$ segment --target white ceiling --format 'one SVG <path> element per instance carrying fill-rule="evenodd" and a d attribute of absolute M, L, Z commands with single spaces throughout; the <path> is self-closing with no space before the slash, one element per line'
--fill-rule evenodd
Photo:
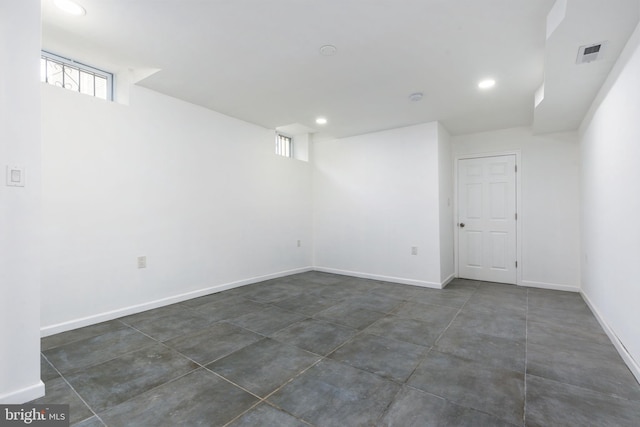
<path fill-rule="evenodd" d="M 547 40 L 546 20 L 555 0 L 84 0 L 76 0 L 88 11 L 84 17 L 67 16 L 54 7 L 51 0 L 43 0 L 43 49 L 116 72 L 128 70 L 145 77 L 136 84 L 269 128 L 291 126 L 317 131 L 316 138 L 340 137 L 438 120 L 454 135 L 530 124 L 539 133 L 575 129 L 638 21 L 639 0 L 557 0 L 567 4 L 558 27 Z M 578 46 L 608 40 L 607 58 L 591 64 L 575 65 Z M 486 77 L 496 78 L 497 86 L 488 92 L 477 89 L 477 81 Z M 534 114 L 534 93 L 545 82 L 545 96 Z M 328 44 L 338 47 L 335 56 L 320 56 L 319 47 Z M 425 97 L 417 103 L 409 100 L 410 93 L 423 92 Z M 325 116 L 330 122 L 323 126 L 315 125 L 316 116 Z"/>

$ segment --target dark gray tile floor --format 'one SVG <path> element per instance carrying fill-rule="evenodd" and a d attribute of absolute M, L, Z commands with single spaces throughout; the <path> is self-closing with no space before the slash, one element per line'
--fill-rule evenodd
<path fill-rule="evenodd" d="M 423 426 L 638 426 L 640 418 L 640 387 L 580 296 L 576 294 L 456 279 L 444 291 L 314 272 L 253 284 L 42 339 L 42 377 L 48 393 L 36 403 L 69 403 L 72 426 L 277 426 Z"/>

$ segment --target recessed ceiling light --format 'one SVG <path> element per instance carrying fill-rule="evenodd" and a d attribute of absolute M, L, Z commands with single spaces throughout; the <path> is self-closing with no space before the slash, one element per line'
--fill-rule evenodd
<path fill-rule="evenodd" d="M 54 0 L 54 4 L 61 10 L 69 14 L 76 16 L 81 16 L 86 14 L 86 10 L 76 2 L 71 0 Z"/>
<path fill-rule="evenodd" d="M 330 45 L 325 45 L 320 47 L 319 52 L 320 50 L 321 55 L 326 56 L 332 56 L 336 54 L 337 50 L 336 46 Z"/>
<path fill-rule="evenodd" d="M 327 124 L 327 119 L 323 117 L 318 117 L 315 122 L 316 122 L 316 124 L 322 125 Z"/>
<path fill-rule="evenodd" d="M 494 79 L 487 79 L 483 80 L 478 83 L 478 87 L 481 89 L 487 89 L 491 88 L 495 86 L 496 82 Z"/>
<path fill-rule="evenodd" d="M 412 93 L 409 97 L 409 99 L 413 102 L 417 102 L 423 99 L 423 93 L 419 92 L 415 92 L 417 93 Z"/>

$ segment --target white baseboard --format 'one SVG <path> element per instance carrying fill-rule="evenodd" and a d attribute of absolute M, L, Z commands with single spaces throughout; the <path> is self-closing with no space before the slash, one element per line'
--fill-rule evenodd
<path fill-rule="evenodd" d="M 348 276 L 396 283 L 431 288 L 438 289 L 442 289 L 443 285 L 440 283 L 423 281 L 411 279 L 394 277 L 367 273 L 350 271 L 317 266 L 313 268 L 316 272 L 317 271 Z"/>
<path fill-rule="evenodd" d="M 545 289 L 554 290 L 573 292 L 580 292 L 580 286 L 570 285 L 558 284 L 539 282 L 531 281 L 527 281 L 523 280 L 521 283 L 522 286 L 529 287 Z"/>
<path fill-rule="evenodd" d="M 456 273 L 453 273 L 445 279 L 441 284 L 441 289 L 443 289 L 456 277 L 455 274 Z"/>
<path fill-rule="evenodd" d="M 627 350 L 624 345 L 612 329 L 604 319 L 604 318 L 588 296 L 584 291 L 580 291 L 581 295 L 600 324 L 603 329 L 614 345 L 616 349 L 638 382 L 640 383 L 640 365 Z"/>
<path fill-rule="evenodd" d="M 52 325 L 45 326 L 40 328 L 41 338 L 70 330 L 106 321 L 160 307 L 207 295 L 263 281 L 305 272 L 314 270 L 312 267 L 305 267 L 296 269 L 255 277 L 218 285 L 160 299 L 118 309 L 68 321 Z"/>
<path fill-rule="evenodd" d="M 42 381 L 38 381 L 38 383 L 28 387 L 5 394 L 0 395 L 0 403 L 5 404 L 22 404 L 41 397 L 45 396 L 45 386 Z"/>

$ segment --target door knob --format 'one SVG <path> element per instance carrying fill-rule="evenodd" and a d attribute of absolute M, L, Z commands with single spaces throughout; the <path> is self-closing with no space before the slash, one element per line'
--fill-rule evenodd
<path fill-rule="evenodd" d="M 464 223 L 460 223 L 459 226 L 460 228 L 464 228 L 465 226 L 465 224 Z"/>

